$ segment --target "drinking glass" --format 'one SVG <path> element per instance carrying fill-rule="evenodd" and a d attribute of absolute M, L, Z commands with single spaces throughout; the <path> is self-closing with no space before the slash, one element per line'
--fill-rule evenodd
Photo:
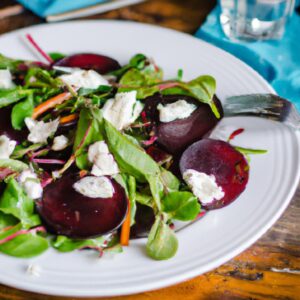
<path fill-rule="evenodd" d="M 285 23 L 293 10 L 295 4 L 295 0 L 220 0 L 221 10 L 220 21 L 224 32 L 230 39 L 254 40 L 280 39 L 284 32 Z"/>

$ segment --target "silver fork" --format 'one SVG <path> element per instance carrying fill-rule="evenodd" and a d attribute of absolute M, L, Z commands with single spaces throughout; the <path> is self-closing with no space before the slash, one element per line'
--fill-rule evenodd
<path fill-rule="evenodd" d="M 235 116 L 239 115 L 250 116 L 257 116 L 266 118 L 281 122 L 292 128 L 296 130 L 300 130 L 300 117 L 299 113 L 293 103 L 285 99 L 273 94 L 248 94 L 244 95 L 234 96 L 227 98 L 223 106 L 225 116 Z"/>

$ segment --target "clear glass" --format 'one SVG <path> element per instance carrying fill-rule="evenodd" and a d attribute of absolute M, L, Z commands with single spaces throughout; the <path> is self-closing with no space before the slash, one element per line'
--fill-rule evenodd
<path fill-rule="evenodd" d="M 224 32 L 230 39 L 255 40 L 280 39 L 284 32 L 285 23 L 293 10 L 295 4 L 295 0 L 220 0 L 221 10 L 220 21 Z"/>

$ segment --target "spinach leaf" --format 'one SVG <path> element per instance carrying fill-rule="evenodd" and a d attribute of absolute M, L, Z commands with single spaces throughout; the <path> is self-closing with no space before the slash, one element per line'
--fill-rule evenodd
<path fill-rule="evenodd" d="M 15 179 L 10 178 L 3 193 L 0 198 L 0 211 L 6 214 L 12 214 L 15 218 L 19 219 L 23 227 L 27 229 L 28 228 L 39 225 L 41 223 L 40 219 L 38 215 L 34 214 L 34 201 L 26 195 L 22 188 L 19 185 Z"/>
<path fill-rule="evenodd" d="M 106 94 L 104 95 L 111 93 L 113 89 L 111 86 L 100 85 L 99 87 L 95 89 L 87 88 L 80 88 L 78 92 L 78 95 L 81 96 L 87 96 L 93 94 Z"/>
<path fill-rule="evenodd" d="M 16 71 L 18 67 L 23 61 L 21 60 L 12 59 L 5 56 L 1 54 L 0 55 L 0 69 L 10 69 L 12 71 Z"/>
<path fill-rule="evenodd" d="M 139 99 L 143 99 L 156 93 L 160 90 L 158 86 L 151 86 L 151 84 L 156 83 L 157 79 L 152 77 L 149 75 L 146 76 L 143 72 L 137 69 L 131 69 L 125 73 L 121 79 L 119 83 L 124 86 L 118 89 L 118 92 L 126 92 L 134 90 L 138 91 L 137 92 L 137 98 Z"/>
<path fill-rule="evenodd" d="M 171 192 L 166 195 L 162 200 L 162 210 L 167 213 L 169 218 L 184 221 L 190 221 L 196 218 L 200 211 L 200 205 L 196 197 L 190 192 L 185 192 L 177 191 L 175 192 Z"/>
<path fill-rule="evenodd" d="M 179 190 L 180 182 L 178 178 L 171 172 L 162 167 L 160 167 L 161 171 L 161 177 L 163 184 L 165 188 L 168 192 L 173 191 L 177 191 Z"/>
<path fill-rule="evenodd" d="M 48 241 L 44 238 L 38 235 L 30 233 L 25 233 L 27 234 L 23 234 L 19 235 L 13 239 L 3 244 L 0 244 L 0 252 L 12 256 L 22 258 L 28 258 L 36 256 L 41 254 L 48 249 L 49 245 L 48 246 Z"/>
<path fill-rule="evenodd" d="M 28 169 L 28 165 L 22 162 L 22 161 L 10 159 L 0 159 L 0 168 L 7 168 L 13 171 L 20 172 L 26 169 Z"/>
<path fill-rule="evenodd" d="M 52 246 L 56 249 L 61 252 L 69 252 L 74 251 L 74 250 L 83 248 L 88 247 L 102 248 L 106 238 L 103 236 L 97 238 L 91 239 L 72 239 L 65 236 L 57 236 L 51 243 Z"/>
<path fill-rule="evenodd" d="M 136 206 L 136 182 L 135 177 L 131 176 L 129 176 L 127 181 L 128 189 L 128 195 L 130 203 L 130 219 L 131 219 L 130 223 L 131 227 L 135 222 Z"/>
<path fill-rule="evenodd" d="M 31 151 L 34 151 L 40 148 L 40 147 L 44 145 L 41 143 L 37 143 L 29 146 L 17 145 L 14 150 L 14 151 L 11 156 L 11 158 L 15 159 L 23 157 L 26 154 Z"/>
<path fill-rule="evenodd" d="M 215 93 L 216 89 L 216 83 L 215 79 L 211 76 L 207 75 L 203 75 L 198 77 L 195 79 L 188 82 L 178 82 L 178 86 L 166 89 L 162 91 L 162 94 L 167 95 L 172 94 L 176 94 L 187 95 L 193 97 L 201 102 L 208 104 L 217 118 L 220 118 L 220 114 L 214 102 L 213 101 L 213 97 Z"/>
<path fill-rule="evenodd" d="M 160 211 L 161 209 L 161 197 L 163 196 L 164 192 L 164 187 L 162 182 L 160 178 L 160 176 L 154 175 L 146 175 L 146 178 L 149 184 L 150 189 L 154 202 L 155 203 L 158 210 Z"/>
<path fill-rule="evenodd" d="M 0 108 L 2 108 L 9 105 L 19 101 L 20 100 L 26 97 L 31 91 L 26 90 L 24 89 L 14 88 L 12 89 L 0 89 Z"/>
<path fill-rule="evenodd" d="M 53 61 L 57 61 L 65 57 L 66 55 L 59 52 L 52 52 L 48 53 L 48 54 Z"/>
<path fill-rule="evenodd" d="M 24 120 L 25 120 L 26 117 L 31 117 L 33 112 L 34 107 L 33 94 L 29 94 L 27 98 L 24 100 L 14 105 L 13 110 L 12 108 L 11 119 L 12 127 L 17 130 L 21 130 L 25 124 Z"/>
<path fill-rule="evenodd" d="M 0 232 L 1 234 L 1 230 L 9 226 L 17 225 L 18 221 L 14 216 L 7 214 L 2 213 L 4 212 L 0 212 Z"/>
<path fill-rule="evenodd" d="M 79 169 L 88 169 L 91 164 L 88 160 L 87 147 L 94 142 L 103 140 L 102 129 L 102 116 L 101 112 L 98 108 L 94 108 L 90 109 L 86 108 L 80 111 L 80 115 L 75 136 L 74 146 L 73 147 L 73 151 L 76 156 L 76 164 Z"/>
<path fill-rule="evenodd" d="M 146 248 L 147 254 L 152 258 L 156 260 L 163 260 L 168 259 L 172 257 L 176 254 L 178 247 L 178 241 L 172 229 L 162 220 L 161 216 L 157 216 L 155 222 L 152 227 L 148 237 Z"/>
<path fill-rule="evenodd" d="M 141 193 L 137 192 L 136 195 L 136 202 L 141 203 L 139 204 L 145 205 L 152 208 L 153 206 L 153 199 L 152 195 Z"/>
<path fill-rule="evenodd" d="M 135 177 L 139 182 L 145 182 L 147 176 L 150 175 L 157 176 L 160 174 L 160 170 L 158 164 L 148 155 L 144 151 L 125 136 L 121 133 L 112 125 L 106 120 L 104 118 L 104 125 L 106 142 L 111 152 L 114 156 L 121 170 Z"/>

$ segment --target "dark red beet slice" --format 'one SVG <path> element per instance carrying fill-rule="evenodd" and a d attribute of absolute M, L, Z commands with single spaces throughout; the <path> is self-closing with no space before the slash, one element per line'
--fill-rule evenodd
<path fill-rule="evenodd" d="M 100 73 L 100 74 L 104 74 L 118 69 L 121 68 L 120 64 L 115 60 L 109 57 L 102 55 L 90 53 L 79 53 L 81 54 L 76 54 L 68 56 L 62 59 L 55 62 L 54 65 L 57 66 L 75 67 L 83 69 L 92 69 Z"/>
<path fill-rule="evenodd" d="M 28 133 L 27 129 L 24 128 L 24 129 L 20 131 L 13 129 L 12 125 L 11 124 L 11 107 L 0 108 L 0 135 L 5 135 L 9 138 L 13 140 L 21 142 L 23 140 L 27 138 Z"/>
<path fill-rule="evenodd" d="M 191 97 L 183 95 L 167 95 L 163 96 L 158 94 L 147 98 L 145 108 L 147 117 L 155 123 L 154 128 L 157 138 L 157 143 L 161 146 L 168 152 L 173 154 L 177 154 L 181 152 L 194 142 L 200 139 L 218 123 L 220 119 L 216 118 L 208 105 L 200 102 Z M 181 99 L 194 104 L 198 107 L 188 118 L 175 120 L 167 123 L 159 122 L 159 111 L 157 110 L 157 106 L 160 102 L 164 105 L 178 101 Z M 221 103 L 215 95 L 214 99 L 222 118 L 223 116 L 223 111 Z"/>
<path fill-rule="evenodd" d="M 244 190 L 248 181 L 249 173 L 249 167 L 245 157 L 228 143 L 222 141 L 210 139 L 204 139 L 195 143 L 186 149 L 183 154 L 180 161 L 180 170 L 182 175 L 187 169 L 191 169 L 208 174 L 209 175 L 214 175 L 216 179 L 216 183 L 221 186 L 225 194 L 223 198 L 219 200 L 214 200 L 211 204 L 202 206 L 207 209 L 214 209 L 223 207 L 229 204 L 237 198 Z"/>
<path fill-rule="evenodd" d="M 114 189 L 114 193 L 112 198 L 89 198 L 79 193 L 73 188 L 73 184 L 79 180 L 75 175 L 69 174 L 64 176 L 55 182 L 50 184 L 45 187 L 43 197 L 37 204 L 38 211 L 46 226 L 49 231 L 54 233 L 68 236 L 74 238 L 86 238 L 93 237 L 108 233 L 121 225 L 125 217 L 128 206 L 127 198 L 124 189 L 115 181 L 111 179 Z"/>
<path fill-rule="evenodd" d="M 171 155 L 156 146 L 152 145 L 146 149 L 146 153 L 154 159 L 157 163 L 160 163 L 164 162 L 169 159 Z"/>

